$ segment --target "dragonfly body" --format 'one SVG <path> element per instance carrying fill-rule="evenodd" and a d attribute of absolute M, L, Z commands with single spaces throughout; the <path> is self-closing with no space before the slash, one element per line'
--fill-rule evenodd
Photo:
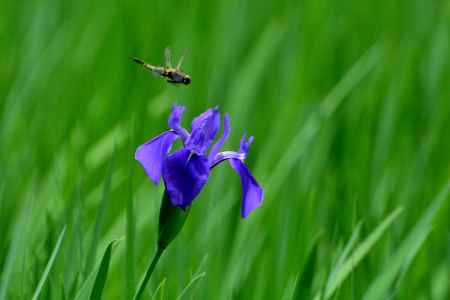
<path fill-rule="evenodd" d="M 150 71 L 157 76 L 166 78 L 168 83 L 179 84 L 183 84 L 187 85 L 190 84 L 191 80 L 190 76 L 182 72 L 180 69 L 181 64 L 183 60 L 184 56 L 182 56 L 176 68 L 171 67 L 171 59 L 170 50 L 166 48 L 166 66 L 164 67 L 160 66 L 156 66 L 149 64 L 142 60 L 138 58 L 133 58 L 133 61 L 141 65 L 146 69 Z"/>
<path fill-rule="evenodd" d="M 163 75 L 161 75 L 167 78 L 168 78 L 168 82 L 174 83 L 178 83 L 189 84 L 191 80 L 188 75 L 180 71 L 173 68 L 168 68 L 170 69 L 165 69 Z"/>

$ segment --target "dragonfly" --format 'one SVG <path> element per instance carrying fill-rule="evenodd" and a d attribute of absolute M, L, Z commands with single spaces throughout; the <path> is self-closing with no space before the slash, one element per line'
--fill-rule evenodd
<path fill-rule="evenodd" d="M 178 63 L 175 68 L 172 67 L 171 56 L 171 52 L 170 48 L 165 48 L 165 66 L 155 66 L 147 63 L 139 58 L 133 57 L 133 61 L 141 65 L 146 69 L 152 72 L 155 76 L 164 77 L 166 78 L 167 82 L 174 84 L 183 84 L 187 85 L 191 83 L 191 79 L 190 76 L 182 72 L 180 68 L 185 56 L 186 52 L 182 55 Z"/>

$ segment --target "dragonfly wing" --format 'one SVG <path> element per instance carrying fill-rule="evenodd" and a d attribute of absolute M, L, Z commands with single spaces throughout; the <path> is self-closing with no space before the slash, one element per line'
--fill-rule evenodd
<path fill-rule="evenodd" d="M 172 68 L 171 63 L 171 52 L 170 48 L 166 47 L 168 48 L 165 48 L 165 66 L 168 68 Z"/>
<path fill-rule="evenodd" d="M 187 53 L 187 50 L 185 50 L 182 56 L 181 56 L 179 61 L 176 67 L 176 70 L 180 70 L 181 65 Z"/>

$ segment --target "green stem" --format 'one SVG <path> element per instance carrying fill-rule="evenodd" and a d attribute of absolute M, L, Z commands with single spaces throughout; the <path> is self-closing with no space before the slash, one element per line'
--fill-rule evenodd
<path fill-rule="evenodd" d="M 140 285 L 138 290 L 133 299 L 135 300 L 139 300 L 141 297 L 150 278 L 156 266 L 156 265 L 164 250 L 163 248 L 159 247 L 157 247 L 156 252 L 153 258 L 149 267 L 146 272 L 144 277 Z"/>

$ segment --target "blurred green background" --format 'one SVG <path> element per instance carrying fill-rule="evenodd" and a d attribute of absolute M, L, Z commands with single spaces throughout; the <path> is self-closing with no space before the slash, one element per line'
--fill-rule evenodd
<path fill-rule="evenodd" d="M 157 221 L 162 189 L 153 185 L 133 158 L 135 147 L 167 128 L 166 121 L 173 102 L 187 106 L 184 122 L 215 104 L 231 115 L 232 133 L 224 149 L 235 150 L 244 131 L 255 136 L 247 163 L 265 189 L 264 205 L 243 221 L 240 217 L 240 180 L 226 164 L 215 169 L 208 183 L 193 206 L 184 230 L 164 254 L 147 288 L 146 299 L 448 299 L 450 295 L 449 167 L 450 139 L 450 2 L 430 0 L 333 1 L 329 0 L 287 1 L 120 1 L 2 0 L 0 20 L 0 299 L 85 299 L 89 299 L 94 279 L 107 244 L 116 238 L 102 299 L 130 299 L 155 249 Z M 189 51 L 182 68 L 194 79 L 191 86 L 173 86 L 134 65 L 129 57 L 136 56 L 154 64 L 163 64 L 164 47 L 172 47 L 175 62 L 185 49 Z"/>

